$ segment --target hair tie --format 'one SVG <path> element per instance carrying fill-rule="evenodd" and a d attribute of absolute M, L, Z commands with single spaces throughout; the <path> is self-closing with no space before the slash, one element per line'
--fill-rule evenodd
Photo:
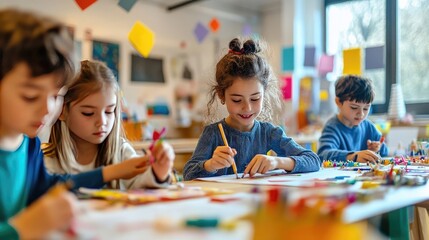
<path fill-rule="evenodd" d="M 234 54 L 239 55 L 243 54 L 244 50 L 243 52 L 243 48 L 239 51 L 235 51 L 231 49 L 229 50 L 229 54 L 230 53 Z"/>

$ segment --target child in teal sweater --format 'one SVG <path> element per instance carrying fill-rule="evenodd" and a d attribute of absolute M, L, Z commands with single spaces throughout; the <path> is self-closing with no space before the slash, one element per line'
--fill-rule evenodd
<path fill-rule="evenodd" d="M 116 165 L 112 165 L 77 175 L 51 175 L 47 173 L 43 163 L 43 155 L 37 133 L 47 119 L 48 109 L 56 94 L 61 87 L 68 84 L 74 72 L 74 64 L 72 60 L 73 42 L 66 27 L 58 22 L 29 13 L 10 9 L 0 10 L 0 192 L 0 239 L 41 239 L 54 230 L 66 229 L 72 221 L 74 214 L 75 196 L 57 187 L 55 191 L 45 194 L 50 188 L 58 182 L 72 182 L 74 190 L 80 187 L 101 187 L 107 182 L 117 179 L 130 178 L 146 170 L 146 165 L 149 156 L 134 159 Z"/>

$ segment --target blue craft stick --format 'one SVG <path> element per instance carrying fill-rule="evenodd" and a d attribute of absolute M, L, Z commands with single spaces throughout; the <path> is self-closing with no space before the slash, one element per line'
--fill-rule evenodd
<path fill-rule="evenodd" d="M 186 226 L 192 227 L 205 228 L 210 228 L 217 227 L 219 224 L 219 219 L 215 218 L 196 218 L 194 219 L 187 219 L 186 222 Z"/>
<path fill-rule="evenodd" d="M 336 176 L 335 179 L 343 180 L 343 179 L 351 177 L 349 176 Z"/>

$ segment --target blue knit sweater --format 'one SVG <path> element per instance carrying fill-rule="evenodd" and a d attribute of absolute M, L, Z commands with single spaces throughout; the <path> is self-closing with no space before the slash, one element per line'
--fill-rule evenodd
<path fill-rule="evenodd" d="M 309 150 L 305 149 L 294 141 L 292 138 L 288 137 L 280 127 L 274 127 L 271 123 L 255 121 L 253 128 L 248 132 L 242 132 L 231 127 L 226 124 L 225 120 L 221 120 L 229 146 L 237 150 L 237 154 L 234 158 L 238 172 L 244 172 L 245 168 L 255 155 L 260 154 L 265 154 L 270 150 L 274 150 L 278 156 L 285 157 L 289 157 L 295 160 L 295 166 L 292 172 L 305 172 L 318 171 L 320 167 L 320 161 L 316 154 Z M 196 148 L 191 159 L 185 164 L 184 171 L 184 179 L 189 180 L 202 177 L 218 176 L 228 174 L 233 174 L 232 168 L 227 168 L 219 169 L 214 172 L 209 172 L 205 170 L 203 166 L 205 161 L 209 160 L 212 156 L 215 149 L 219 146 L 224 145 L 221 135 L 218 128 L 218 122 L 205 127 L 204 131 L 200 137 Z"/>
<path fill-rule="evenodd" d="M 367 140 L 379 141 L 382 135 L 376 128 L 372 122 L 366 119 L 357 126 L 351 127 L 352 128 L 346 126 L 339 120 L 337 116 L 335 116 L 330 119 L 326 123 L 319 141 L 319 145 L 318 154 L 321 160 L 326 160 L 347 161 L 346 156 L 357 151 L 366 150 L 367 148 Z M 387 156 L 389 150 L 384 142 L 380 149 L 380 156 Z"/>

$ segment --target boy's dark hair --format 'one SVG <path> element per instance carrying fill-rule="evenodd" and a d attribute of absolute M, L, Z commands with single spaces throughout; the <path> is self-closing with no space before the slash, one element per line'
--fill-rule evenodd
<path fill-rule="evenodd" d="M 363 103 L 370 104 L 374 100 L 375 94 L 373 84 L 370 79 L 355 75 L 346 75 L 339 77 L 335 84 L 335 91 L 336 97 L 338 97 L 341 104 L 345 101 L 355 101 L 359 103 Z"/>
<path fill-rule="evenodd" d="M 29 67 L 31 76 L 35 77 L 50 73 L 58 73 L 64 77 L 59 78 L 58 87 L 65 84 L 74 76 L 73 45 L 73 41 L 66 26 L 51 19 L 38 16 L 32 13 L 11 9 L 0 10 L 0 80 L 19 63 L 26 63 Z"/>
<path fill-rule="evenodd" d="M 210 99 L 207 106 L 209 120 L 211 113 L 211 106 L 215 101 L 217 96 L 222 99 L 224 98 L 225 90 L 232 85 L 234 80 L 238 78 L 241 78 L 245 80 L 255 78 L 261 83 L 265 91 L 264 98 L 263 108 L 259 118 L 268 121 L 272 120 L 272 113 L 275 108 L 280 106 L 277 83 L 277 79 L 274 74 L 271 67 L 265 58 L 260 52 L 262 52 L 261 42 L 251 39 L 245 40 L 242 47 L 239 38 L 235 38 L 230 41 L 228 53 L 223 56 L 216 66 L 215 81 L 211 88 L 210 95 Z"/>

